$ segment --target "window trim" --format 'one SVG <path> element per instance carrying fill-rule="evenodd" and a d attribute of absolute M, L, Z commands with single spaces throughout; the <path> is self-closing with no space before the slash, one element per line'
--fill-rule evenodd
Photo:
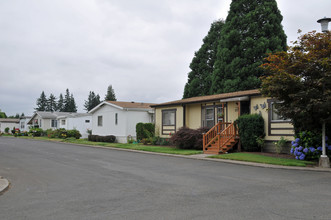
<path fill-rule="evenodd" d="M 287 123 L 291 123 L 291 121 L 290 119 L 284 120 L 272 120 L 272 105 L 273 103 L 277 103 L 277 100 L 273 99 L 269 99 L 267 100 L 268 106 L 268 136 L 294 136 L 291 134 L 272 134 L 272 131 L 277 130 L 293 130 L 293 128 L 273 128 L 272 129 L 271 124 L 278 124 Z"/>
<path fill-rule="evenodd" d="M 176 119 L 177 121 L 177 109 L 165 109 L 161 111 L 161 117 L 162 131 L 162 135 L 169 135 L 169 133 L 173 133 L 172 134 L 176 132 L 177 123 Z M 174 112 L 174 124 L 172 125 L 165 125 L 163 120 L 164 116 L 164 112 L 165 113 L 168 112 Z M 171 129 L 167 128 L 167 129 L 163 127 L 174 127 Z"/>
<path fill-rule="evenodd" d="M 104 116 L 100 115 L 98 116 L 97 117 L 97 126 L 99 127 L 103 127 L 103 117 Z"/>

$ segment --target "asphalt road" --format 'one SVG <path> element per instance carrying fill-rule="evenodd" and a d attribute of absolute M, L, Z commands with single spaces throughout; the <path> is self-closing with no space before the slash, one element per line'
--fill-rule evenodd
<path fill-rule="evenodd" d="M 35 220 L 56 219 L 66 220 L 71 219 L 135 219 L 139 220 L 160 219 L 309 219 L 331 219 L 331 173 L 320 172 L 287 170 L 253 167 L 216 162 L 171 157 L 105 149 L 99 149 L 65 144 L 10 138 L 0 137 L 0 175 L 6 177 L 11 183 L 11 188 L 7 192 L 0 196 L 0 219 L 31 219 Z"/>

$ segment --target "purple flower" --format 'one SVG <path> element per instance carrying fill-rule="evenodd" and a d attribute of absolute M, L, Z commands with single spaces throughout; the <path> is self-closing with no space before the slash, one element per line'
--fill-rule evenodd
<path fill-rule="evenodd" d="M 331 145 L 328 145 L 328 150 L 331 150 Z"/>
<path fill-rule="evenodd" d="M 312 153 L 313 151 L 314 153 L 315 149 L 314 147 L 310 147 L 309 149 Z"/>
<path fill-rule="evenodd" d="M 304 153 L 301 152 L 297 152 L 297 156 L 300 156 Z"/>
<path fill-rule="evenodd" d="M 322 147 L 320 145 L 317 149 L 317 150 L 322 151 Z"/>
<path fill-rule="evenodd" d="M 300 160 L 304 160 L 305 158 L 305 154 L 302 154 L 299 158 Z"/>
<path fill-rule="evenodd" d="M 293 141 L 291 141 L 291 145 L 294 145 L 295 142 Z"/>
<path fill-rule="evenodd" d="M 308 148 L 304 148 L 303 152 L 306 153 L 308 153 L 309 149 Z"/>
<path fill-rule="evenodd" d="M 328 141 L 328 136 L 325 136 L 325 141 Z"/>
<path fill-rule="evenodd" d="M 295 143 L 291 146 L 296 147 L 298 146 L 298 143 Z"/>
<path fill-rule="evenodd" d="M 300 140 L 300 138 L 296 138 L 295 141 L 297 144 Z"/>
<path fill-rule="evenodd" d="M 301 146 L 297 149 L 300 151 L 304 150 L 303 149 L 303 147 Z"/>
<path fill-rule="evenodd" d="M 294 149 L 292 148 L 291 147 L 290 153 L 293 154 L 294 153 Z"/>
<path fill-rule="evenodd" d="M 299 159 L 297 155 L 296 157 L 294 158 L 298 160 Z"/>

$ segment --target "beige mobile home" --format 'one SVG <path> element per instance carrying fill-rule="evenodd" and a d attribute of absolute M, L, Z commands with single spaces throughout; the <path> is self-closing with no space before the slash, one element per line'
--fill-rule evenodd
<path fill-rule="evenodd" d="M 268 144 L 266 150 L 273 151 L 272 142 L 279 140 L 282 136 L 289 140 L 293 139 L 294 132 L 293 127 L 289 120 L 285 120 L 278 116 L 274 106 L 275 100 L 262 96 L 259 90 L 249 90 L 243 91 L 205 96 L 195 97 L 179 100 L 163 103 L 150 106 L 155 108 L 155 122 L 156 132 L 162 137 L 168 137 L 180 128 L 185 126 L 194 129 L 202 127 L 208 127 L 212 131 L 219 130 L 215 134 L 221 133 L 224 130 L 231 130 L 231 126 L 240 115 L 245 114 L 260 114 L 264 118 L 265 126 L 265 139 Z M 238 135 L 234 134 L 232 140 L 227 140 L 230 142 L 236 142 Z M 209 149 L 209 153 L 216 153 L 210 148 L 204 148 L 205 154 Z M 212 137 L 210 142 L 217 140 Z M 217 152 L 219 152 L 219 147 Z"/>

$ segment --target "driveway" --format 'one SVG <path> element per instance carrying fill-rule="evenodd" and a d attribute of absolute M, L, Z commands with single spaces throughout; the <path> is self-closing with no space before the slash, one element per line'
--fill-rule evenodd
<path fill-rule="evenodd" d="M 112 219 L 237 219 L 331 219 L 331 173 L 263 168 L 208 161 L 195 160 L 106 149 L 101 149 L 57 143 L 20 139 L 0 137 L 0 176 L 6 177 L 11 183 L 11 188 L 7 192 L 0 196 L 0 219 Z"/>

